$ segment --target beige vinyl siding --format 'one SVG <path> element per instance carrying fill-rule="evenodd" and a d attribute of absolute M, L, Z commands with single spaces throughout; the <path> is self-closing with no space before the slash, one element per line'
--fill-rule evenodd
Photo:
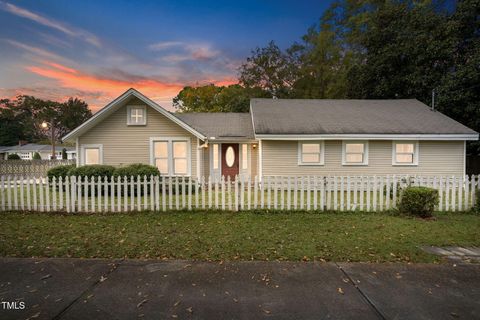
<path fill-rule="evenodd" d="M 203 170 L 201 170 L 201 176 L 203 176 L 207 179 L 210 174 L 210 148 L 212 147 L 211 144 L 207 147 L 209 148 L 202 148 L 201 152 L 202 156 L 202 166 Z"/>
<path fill-rule="evenodd" d="M 262 140 L 263 166 L 263 176 L 284 175 L 290 176 L 299 175 L 354 175 L 363 174 L 368 175 L 407 174 L 430 175 L 449 175 L 462 176 L 464 171 L 464 141 L 419 141 L 419 166 L 392 166 L 392 141 L 369 141 L 369 154 L 367 166 L 342 166 L 342 141 L 325 141 L 325 164 L 321 166 L 304 166 L 298 165 L 298 141 L 270 141 Z"/>
<path fill-rule="evenodd" d="M 192 176 L 196 176 L 197 156 L 197 138 L 187 131 L 167 118 L 151 107 L 147 106 L 147 124 L 144 126 L 127 126 L 127 105 L 131 104 L 140 105 L 146 105 L 136 98 L 126 103 L 104 120 L 99 123 L 78 139 L 79 146 L 86 144 L 99 144 L 103 145 L 103 164 L 118 166 L 134 163 L 141 163 L 150 164 L 150 137 L 181 137 L 190 138 L 191 170 Z"/>

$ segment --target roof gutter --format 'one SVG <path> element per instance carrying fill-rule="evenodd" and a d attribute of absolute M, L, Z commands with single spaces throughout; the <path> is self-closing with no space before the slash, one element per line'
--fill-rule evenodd
<path fill-rule="evenodd" d="M 476 141 L 480 138 L 478 133 L 473 133 L 471 134 L 255 134 L 255 139 L 270 140 L 430 140 L 466 141 L 464 140 Z"/>

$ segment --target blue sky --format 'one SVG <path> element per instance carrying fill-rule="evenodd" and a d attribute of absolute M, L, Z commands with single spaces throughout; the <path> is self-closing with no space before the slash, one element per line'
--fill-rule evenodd
<path fill-rule="evenodd" d="M 171 99 L 184 85 L 227 84 L 236 82 L 237 68 L 256 46 L 264 46 L 272 39 L 284 49 L 301 38 L 308 27 L 316 23 L 331 1 L 167 1 L 0 1 L 0 98 L 13 97 L 18 94 L 28 94 L 61 101 L 73 95 L 87 101 L 95 111 L 130 87 L 135 87 L 166 107 L 171 107 Z"/>

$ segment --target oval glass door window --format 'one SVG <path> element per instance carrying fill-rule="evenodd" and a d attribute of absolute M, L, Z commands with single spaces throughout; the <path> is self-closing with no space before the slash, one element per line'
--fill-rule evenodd
<path fill-rule="evenodd" d="M 228 167 L 232 167 L 234 164 L 235 160 L 235 156 L 233 146 L 232 148 L 231 146 L 227 148 L 225 155 L 226 164 Z"/>

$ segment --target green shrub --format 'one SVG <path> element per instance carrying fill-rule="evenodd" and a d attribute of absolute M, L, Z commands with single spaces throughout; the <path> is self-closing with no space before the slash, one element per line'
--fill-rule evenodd
<path fill-rule="evenodd" d="M 83 166 L 75 167 L 68 171 L 68 175 L 70 176 L 85 177 L 106 177 L 110 178 L 113 174 L 115 170 L 116 169 L 112 166 L 104 165 L 87 165 Z"/>
<path fill-rule="evenodd" d="M 17 154 L 10 154 L 7 156 L 7 160 L 21 160 L 20 156 Z"/>
<path fill-rule="evenodd" d="M 143 164 L 137 163 L 139 164 L 133 164 L 123 167 L 116 168 L 113 174 L 114 177 L 119 177 L 117 176 L 123 177 L 127 176 L 129 180 L 132 176 L 136 179 L 139 175 L 141 178 L 143 182 L 144 175 L 148 177 L 149 180 L 150 176 L 160 176 L 160 173 L 158 169 L 154 166 Z"/>
<path fill-rule="evenodd" d="M 32 158 L 34 160 L 41 160 L 41 157 L 39 153 L 37 152 L 35 152 Z"/>
<path fill-rule="evenodd" d="M 52 168 L 47 171 L 47 177 L 51 180 L 55 177 L 57 181 L 58 181 L 61 176 L 64 182 L 66 177 L 67 177 L 70 170 L 75 168 L 76 167 L 73 163 L 72 165 L 65 165 L 57 166 Z"/>
<path fill-rule="evenodd" d="M 439 195 L 437 190 L 435 189 L 424 187 L 408 187 L 403 191 L 399 207 L 400 212 L 424 218 L 431 217 L 434 211 L 435 206 L 439 204 Z"/>
<path fill-rule="evenodd" d="M 141 184 L 140 186 L 140 190 L 137 190 L 137 186 L 138 185 L 134 184 L 133 190 L 135 195 L 141 194 L 145 194 L 143 189 L 143 185 L 144 177 L 147 176 L 147 181 L 150 181 L 150 176 L 160 176 L 159 170 L 154 166 L 149 165 L 145 164 L 137 163 L 138 164 L 133 164 L 122 167 L 116 168 L 113 174 L 116 183 L 118 177 L 122 177 L 121 192 L 123 195 L 123 185 L 124 177 L 127 177 L 127 181 L 130 182 L 132 176 L 134 182 L 136 182 L 139 175 Z M 127 193 L 130 197 L 131 193 L 131 188 L 127 186 Z M 150 189 L 148 185 L 146 189 L 146 194 L 150 194 Z M 117 184 L 114 185 L 117 186 Z"/>

